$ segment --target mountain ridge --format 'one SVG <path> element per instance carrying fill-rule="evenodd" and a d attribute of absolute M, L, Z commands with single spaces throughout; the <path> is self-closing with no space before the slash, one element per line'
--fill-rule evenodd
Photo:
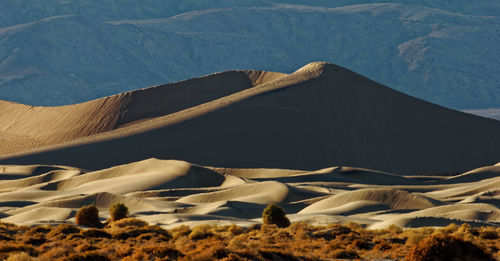
<path fill-rule="evenodd" d="M 500 25 L 499 16 L 485 16 L 454 12 L 454 8 L 434 9 L 408 1 L 401 3 L 369 4 L 331 8 L 322 6 L 313 8 L 293 5 L 265 4 L 249 1 L 232 4 L 220 2 L 218 6 L 182 15 L 182 19 L 166 15 L 151 23 L 147 13 L 135 20 L 117 15 L 117 19 L 101 20 L 89 14 L 61 13 L 69 16 L 50 19 L 35 28 L 0 34 L 0 98 L 35 105 L 57 105 L 74 103 L 149 86 L 191 78 L 217 71 L 244 69 L 290 73 L 296 68 L 312 60 L 324 60 L 341 65 L 408 94 L 449 107 L 459 109 L 498 107 L 500 103 L 496 75 L 500 53 L 494 47 L 499 40 L 497 31 Z M 483 9 L 488 11 L 496 9 L 493 5 Z"/>

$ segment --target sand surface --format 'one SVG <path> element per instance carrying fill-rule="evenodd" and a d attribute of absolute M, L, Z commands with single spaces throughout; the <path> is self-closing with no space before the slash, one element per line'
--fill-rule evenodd
<path fill-rule="evenodd" d="M 346 69 L 332 64 L 316 62 L 307 65 L 291 74 L 257 71 L 230 71 L 165 85 L 152 87 L 73 105 L 54 107 L 34 107 L 0 100 L 0 218 L 4 221 L 25 224 L 56 222 L 73 222 L 77 208 L 94 203 L 100 209 L 103 220 L 110 214 L 106 211 L 112 203 L 121 202 L 129 207 L 132 215 L 165 227 L 203 223 L 252 225 L 259 222 L 263 208 L 271 202 L 282 205 L 292 221 L 307 221 L 315 224 L 354 221 L 376 228 L 395 224 L 402 227 L 435 226 L 466 222 L 475 225 L 500 225 L 500 122 L 444 108 L 400 93 Z M 185 161 L 160 159 L 181 159 Z"/>
<path fill-rule="evenodd" d="M 78 104 L 58 107 L 36 107 L 0 101 L 0 164 L 33 164 L 66 165 L 85 169 L 96 170 L 155 157 L 165 159 L 180 159 L 202 165 L 235 168 L 270 168 L 312 170 L 338 165 L 360 167 L 403 174 L 457 174 L 476 168 L 494 164 L 500 160 L 500 122 L 444 108 L 400 93 L 346 69 L 332 64 L 315 62 L 307 65 L 291 74 L 256 71 L 230 71 L 165 85 L 148 88 Z"/>
<path fill-rule="evenodd" d="M 0 216 L 2 221 L 31 225 L 48 223 L 73 222 L 77 209 L 91 203 L 98 207 L 103 221 L 109 216 L 108 209 L 110 205 L 119 202 L 127 205 L 132 215 L 167 228 L 183 224 L 192 226 L 203 223 L 218 224 L 237 224 L 245 226 L 261 222 L 261 213 L 268 203 L 277 203 L 283 207 L 292 221 L 304 221 L 314 224 L 355 221 L 373 228 L 380 228 L 395 224 L 402 227 L 443 226 L 451 223 L 500 226 L 500 166 L 485 167 L 455 176 L 445 177 L 426 177 L 404 176 L 364 169 L 345 167 L 334 167 L 310 172 L 280 169 L 237 169 L 205 167 L 178 160 L 161 160 L 153 158 L 96 171 L 88 171 L 71 167 L 34 165 L 28 166 L 0 165 Z"/>

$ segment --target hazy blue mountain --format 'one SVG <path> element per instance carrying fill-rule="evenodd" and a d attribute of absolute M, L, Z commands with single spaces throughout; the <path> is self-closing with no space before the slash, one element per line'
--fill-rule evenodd
<path fill-rule="evenodd" d="M 290 72 L 311 61 L 327 61 L 341 65 L 403 92 L 443 105 L 457 109 L 500 107 L 500 48 L 500 16 L 500 4 L 493 1 L 383 1 L 293 1 L 252 1 L 150 0 L 142 1 L 120 0 L 113 1 L 9 0 L 0 2 L 0 67 L 0 98 L 35 105 L 54 105 L 74 103 L 111 94 L 194 77 L 219 71 L 238 69 L 254 69 Z"/>
<path fill-rule="evenodd" d="M 490 108 L 488 109 L 483 109 L 469 110 L 465 110 L 465 112 L 472 114 L 473 114 L 484 117 L 489 118 L 500 120 L 500 108 Z"/>

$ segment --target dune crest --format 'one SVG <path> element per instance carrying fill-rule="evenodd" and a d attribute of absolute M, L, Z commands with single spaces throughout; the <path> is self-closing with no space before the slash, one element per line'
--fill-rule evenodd
<path fill-rule="evenodd" d="M 472 169 L 497 163 L 500 156 L 500 122 L 444 108 L 400 93 L 337 65 L 321 62 L 313 62 L 290 74 L 255 71 L 230 71 L 165 85 L 148 88 L 74 105 L 55 107 L 33 107 L 6 102 L 0 102 L 0 109 L 9 112 L 0 116 L 0 131 L 12 135 L 20 135 L 15 143 L 10 138 L 0 140 L 0 164 L 59 164 L 94 170 L 101 169 L 154 157 L 159 158 L 179 158 L 202 165 L 236 168 L 272 168 L 308 170 L 325 168 L 333 165 L 366 168 L 401 174 L 437 174 L 460 173 Z"/>
<path fill-rule="evenodd" d="M 28 225 L 52 222 L 74 222 L 74 217 L 78 208 L 91 204 L 98 206 L 103 221 L 109 217 L 108 207 L 118 202 L 128 205 L 131 215 L 164 227 L 207 223 L 224 225 L 233 223 L 246 226 L 261 222 L 261 214 L 267 204 L 274 203 L 283 207 L 291 220 L 319 224 L 354 221 L 368 225 L 372 228 L 380 228 L 395 224 L 402 227 L 445 226 L 451 223 L 468 223 L 472 225 L 500 226 L 500 177 L 476 176 L 473 183 L 460 178 L 467 174 L 461 174 L 447 178 L 430 176 L 423 180 L 419 177 L 405 177 L 401 184 L 388 183 L 380 174 L 389 175 L 378 171 L 345 167 L 333 167 L 310 172 L 282 169 L 240 169 L 205 167 L 178 160 L 162 160 L 153 158 L 95 171 L 89 171 L 65 166 L 0 166 L 4 173 L 0 177 L 11 175 L 0 181 L 0 220 Z M 331 178 L 342 171 L 356 178 L 339 180 Z"/>

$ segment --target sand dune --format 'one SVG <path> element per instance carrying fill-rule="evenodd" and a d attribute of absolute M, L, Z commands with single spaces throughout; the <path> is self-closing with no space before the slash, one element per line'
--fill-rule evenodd
<path fill-rule="evenodd" d="M 108 209 L 111 204 L 121 202 L 128 206 L 132 215 L 164 227 L 205 223 L 250 225 L 259 222 L 262 211 L 268 203 L 279 203 L 293 220 L 315 223 L 356 221 L 375 228 L 396 224 L 403 227 L 447 225 L 452 222 L 500 226 L 500 122 L 447 109 L 397 92 L 341 67 L 325 63 L 311 63 L 291 74 L 256 71 L 229 71 L 180 82 L 135 91 L 78 104 L 58 107 L 35 107 L 0 101 L 0 192 L 0 219 L 25 225 L 52 222 L 73 222 L 77 208 L 93 203 L 100 209 L 103 220 L 109 217 Z"/>
<path fill-rule="evenodd" d="M 4 138 L 0 143 L 2 164 L 61 164 L 92 170 L 101 169 L 154 157 L 181 159 L 201 165 L 235 168 L 272 168 L 308 170 L 325 168 L 334 165 L 366 168 L 401 174 L 461 173 L 468 170 L 497 163 L 500 156 L 500 122 L 451 110 L 402 94 L 339 66 L 325 63 L 311 63 L 291 74 L 253 71 L 232 71 L 126 93 L 79 104 L 59 107 L 34 107 L 1 101 L 0 131 L 21 137 L 15 142 Z M 389 182 L 399 182 L 396 176 Z M 338 179 L 348 176 L 338 174 Z"/>
<path fill-rule="evenodd" d="M 166 115 L 228 95 L 274 79 L 282 75 L 278 73 L 254 71 L 230 71 L 190 80 L 125 93 L 74 105 L 51 107 L 31 106 L 15 103 L 0 100 L 0 123 L 0 133 L 4 134 L 0 140 L 0 153 L 10 153 L 27 149 L 31 149 L 45 145 L 51 145 L 116 129 L 135 122 Z"/>
<path fill-rule="evenodd" d="M 500 226 L 500 190 L 499 177 L 492 178 L 488 175 L 479 175 L 469 179 L 463 178 L 483 170 L 493 170 L 495 166 L 487 167 L 450 177 L 429 177 L 425 180 L 410 176 L 405 177 L 372 170 L 344 167 L 333 167 L 310 172 L 281 169 L 238 169 L 205 167 L 178 160 L 150 159 L 95 171 L 88 171 L 71 167 L 57 166 L 0 166 L 6 174 L 1 174 L 0 189 L 0 217 L 2 221 L 26 224 L 73 222 L 77 209 L 85 205 L 94 204 L 100 209 L 102 221 L 109 217 L 108 207 L 120 201 L 128 206 L 132 215 L 167 228 L 183 224 L 194 225 L 205 223 L 224 225 L 233 223 L 246 226 L 260 222 L 261 213 L 268 203 L 277 203 L 283 207 L 292 221 L 304 221 L 316 224 L 356 221 L 374 228 L 386 227 L 393 224 L 403 227 L 434 226 L 443 226 L 453 223 L 469 223 L 473 225 L 487 225 Z M 336 175 L 355 175 L 349 179 L 344 178 L 339 181 Z M 16 189 L 7 189 L 12 184 Z M 400 180 L 403 184 L 394 184 Z M 427 191 L 420 193 L 413 191 Z"/>

